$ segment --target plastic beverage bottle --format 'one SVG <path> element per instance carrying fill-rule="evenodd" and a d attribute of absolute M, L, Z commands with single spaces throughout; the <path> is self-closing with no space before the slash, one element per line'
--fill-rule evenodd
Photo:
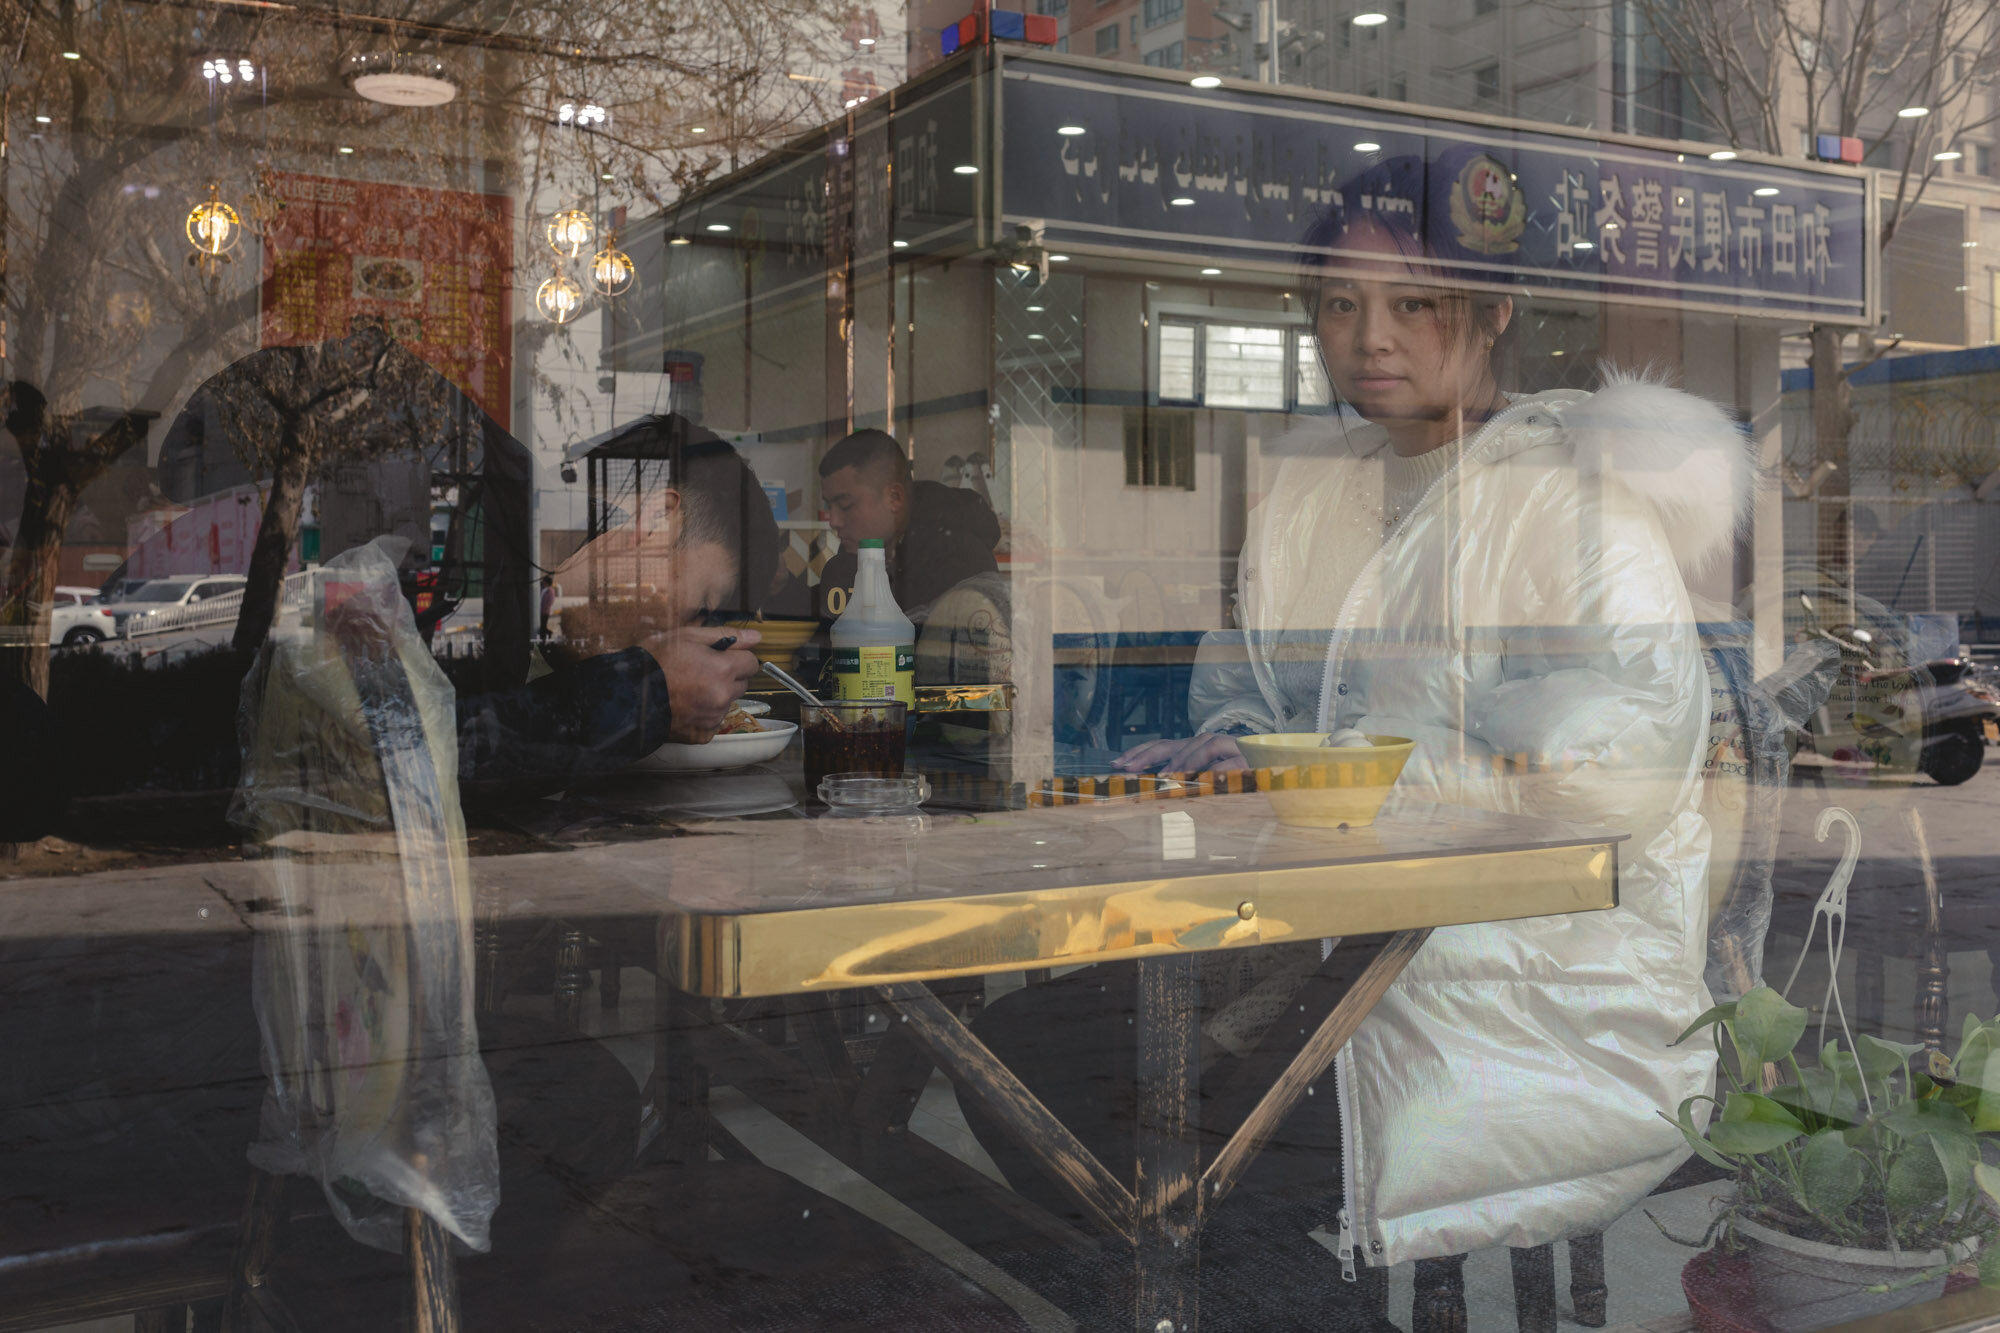
<path fill-rule="evenodd" d="M 893 598 L 887 573 L 884 543 L 879 539 L 863 539 L 859 544 L 855 582 L 852 595 L 830 631 L 836 699 L 899 700 L 908 708 L 914 708 L 915 627 Z"/>

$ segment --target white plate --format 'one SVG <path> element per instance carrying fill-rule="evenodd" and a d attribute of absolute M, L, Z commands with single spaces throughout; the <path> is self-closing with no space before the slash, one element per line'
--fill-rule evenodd
<path fill-rule="evenodd" d="M 703 746 L 670 742 L 631 766 L 628 771 L 660 773 L 717 771 L 753 765 L 776 757 L 787 747 L 798 729 L 795 723 L 759 718 L 761 731 L 719 735 Z"/>

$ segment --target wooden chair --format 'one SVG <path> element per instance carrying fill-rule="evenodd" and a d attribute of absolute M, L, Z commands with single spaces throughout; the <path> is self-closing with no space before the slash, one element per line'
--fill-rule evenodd
<path fill-rule="evenodd" d="M 341 1136 L 362 1131 L 399 1152 L 409 1174 L 456 1181 L 445 1191 L 328 1183 L 326 1216 L 294 1217 L 300 1182 L 260 1170 L 253 1176 L 222 1321 L 229 1333 L 261 1328 L 459 1330 L 829 1329 L 1012 1330 L 1024 1327 L 1012 1310 L 907 1242 L 832 1200 L 751 1159 L 636 1165 L 638 1092 L 628 1077 L 608 1116 L 571 1104 L 538 1121 L 519 1108 L 538 1104 L 534 1091 L 574 1089 L 573 1058 L 609 1058 L 602 1048 L 550 1025 L 475 1072 L 466 1067 L 475 988 L 471 895 L 453 784 L 436 758 L 451 742 L 448 711 L 425 706 L 431 664 L 400 603 L 385 596 L 330 618 L 319 642 L 270 650 L 245 781 L 325 783 L 286 800 L 266 787 L 251 800 L 293 925 L 309 925 L 313 936 L 270 934 L 260 943 L 370 979 L 380 1031 L 408 1036 L 350 1052 L 332 1038 L 343 1020 L 319 993 L 263 996 L 267 1046 L 287 1057 L 272 1073 L 272 1109 L 294 1112 L 308 1162 L 362 1161 Z M 498 1158 L 498 1211 L 483 1194 L 482 1162 Z M 479 1093 L 491 1069 L 499 1112 L 486 1113 Z M 272 965 L 263 973 L 279 985 L 302 972 Z M 353 893 L 355 876 L 373 876 L 374 895 Z M 311 691 L 296 689 L 300 666 L 311 668 Z M 359 1101 L 343 1092 L 356 1077 L 368 1094 Z M 320 653 L 312 663 L 286 662 L 286 653 Z M 491 1241 L 487 1253 L 471 1253 L 466 1237 Z"/>
<path fill-rule="evenodd" d="M 1751 666 L 1751 624 L 1736 622 L 1701 626 L 1702 645 L 1711 691 L 1703 812 L 1711 823 L 1709 987 L 1719 999 L 1741 994 L 1760 983 L 1763 937 L 1769 925 L 1782 805 L 1791 780 L 1790 750 L 1778 741 L 1816 708 L 1832 678 L 1810 653 L 1793 659 L 1773 677 L 1756 681 Z M 1411 1333 L 1465 1333 L 1464 1254 L 1417 1261 Z M 1554 1243 L 1510 1251 L 1517 1320 L 1522 1333 L 1555 1333 L 1557 1316 Z M 1574 1322 L 1596 1329 L 1608 1321 L 1602 1233 L 1589 1233 L 1569 1239 L 1570 1295 Z M 1658 1194 L 1722 1178 L 1724 1173 L 1692 1157 L 1653 1191 Z"/>

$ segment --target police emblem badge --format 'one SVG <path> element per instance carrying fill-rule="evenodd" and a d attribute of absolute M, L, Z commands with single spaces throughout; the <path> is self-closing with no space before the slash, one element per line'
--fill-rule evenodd
<path fill-rule="evenodd" d="M 1493 157 L 1481 153 L 1468 161 L 1460 171 L 1450 193 L 1450 211 L 1459 244 L 1474 253 L 1492 255 L 1512 253 L 1518 249 L 1518 239 L 1525 227 L 1525 199 L 1509 170 Z"/>

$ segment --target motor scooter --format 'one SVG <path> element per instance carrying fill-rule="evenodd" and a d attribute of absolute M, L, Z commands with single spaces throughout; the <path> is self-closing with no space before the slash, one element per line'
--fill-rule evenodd
<path fill-rule="evenodd" d="M 1840 672 L 1828 697 L 1802 731 L 1799 744 L 1856 777 L 1924 773 L 1941 785 L 1960 785 L 1975 776 L 1983 765 L 1987 722 L 2000 723 L 2000 705 L 1967 662 L 1952 657 L 1919 665 L 1894 665 L 1895 645 L 1882 645 L 1872 631 L 1850 623 L 1821 627 L 1812 597 L 1801 592 L 1798 598 L 1806 613 L 1805 635 L 1833 644 L 1840 652 Z"/>

